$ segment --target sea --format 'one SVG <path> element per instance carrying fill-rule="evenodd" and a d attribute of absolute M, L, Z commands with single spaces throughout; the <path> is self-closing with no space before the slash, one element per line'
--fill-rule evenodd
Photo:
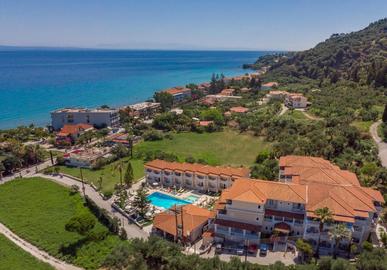
<path fill-rule="evenodd" d="M 113 107 L 123 106 L 143 101 L 152 97 L 154 92 L 171 87 L 208 81 L 214 73 L 232 76 L 243 74 L 249 71 L 241 69 L 244 63 L 252 63 L 260 56 L 274 52 L 260 51 L 173 51 L 139 50 L 114 50 L 33 49 L 29 50 L 6 50 L 0 51 L 0 129 L 12 128 L 17 126 L 33 124 L 40 126 L 44 126 L 50 123 L 50 112 L 56 109 L 66 107 L 83 107 L 90 108 L 106 105 Z"/>

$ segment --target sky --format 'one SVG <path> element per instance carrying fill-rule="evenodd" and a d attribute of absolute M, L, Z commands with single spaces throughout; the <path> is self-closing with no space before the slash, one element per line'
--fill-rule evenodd
<path fill-rule="evenodd" d="M 0 45 L 99 48 L 126 49 L 165 49 L 232 50 L 302 50 L 310 48 L 329 37 L 333 33 L 343 33 L 360 30 L 372 22 L 387 16 L 387 0 L 234 0 L 0 0 Z"/>

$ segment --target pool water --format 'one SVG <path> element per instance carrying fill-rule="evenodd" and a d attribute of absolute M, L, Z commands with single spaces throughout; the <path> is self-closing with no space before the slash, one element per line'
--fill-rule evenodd
<path fill-rule="evenodd" d="M 155 192 L 151 194 L 146 197 L 151 201 L 151 204 L 157 207 L 161 207 L 167 209 L 168 209 L 175 205 L 182 205 L 191 204 L 191 202 L 187 200 L 183 200 L 160 192 Z"/>
<path fill-rule="evenodd" d="M 194 195 L 190 195 L 184 198 L 187 202 L 188 201 L 192 203 L 196 202 L 199 198 L 199 197 Z"/>

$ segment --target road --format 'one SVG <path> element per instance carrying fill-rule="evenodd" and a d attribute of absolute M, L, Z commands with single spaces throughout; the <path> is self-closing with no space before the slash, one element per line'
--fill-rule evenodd
<path fill-rule="evenodd" d="M 387 168 L 387 143 L 383 142 L 379 135 L 378 134 L 377 129 L 378 131 L 378 126 L 382 123 L 381 120 L 379 120 L 371 125 L 370 129 L 370 133 L 373 139 L 377 145 L 379 152 L 378 150 L 378 155 L 381 161 L 382 165 L 382 166 Z"/>
<path fill-rule="evenodd" d="M 99 207 L 107 210 L 111 216 L 117 217 L 123 224 L 127 234 L 128 238 L 146 238 L 150 235 L 148 233 L 138 227 L 137 225 L 129 223 L 126 217 L 125 217 L 120 213 L 116 211 L 111 207 L 112 199 L 108 200 L 103 200 L 99 193 L 94 190 L 89 184 L 85 184 L 85 194 L 93 200 Z M 34 176 L 38 176 L 55 181 L 56 182 L 63 185 L 68 186 L 77 185 L 82 191 L 82 183 L 79 181 L 73 179 L 66 176 L 55 176 L 39 174 L 35 174 Z"/>
<path fill-rule="evenodd" d="M 5 226 L 1 223 L 0 224 L 0 233 L 1 233 L 11 241 L 28 253 L 40 260 L 51 265 L 52 266 L 56 269 L 61 270 L 81 270 L 82 268 L 77 267 L 57 259 L 51 256 L 47 253 L 46 252 L 39 249 L 35 246 L 24 240 L 19 237 L 11 231 Z"/>
<path fill-rule="evenodd" d="M 37 173 L 35 172 L 40 171 L 51 166 L 52 166 L 51 160 L 48 160 L 44 162 L 39 164 L 36 166 L 32 166 L 28 168 L 25 168 L 20 171 L 8 176 L 2 178 L 2 179 L 0 182 L 0 184 L 3 183 L 10 181 L 16 178 L 21 176 L 24 177 L 32 177 Z M 54 160 L 54 164 L 56 162 L 55 158 Z"/>

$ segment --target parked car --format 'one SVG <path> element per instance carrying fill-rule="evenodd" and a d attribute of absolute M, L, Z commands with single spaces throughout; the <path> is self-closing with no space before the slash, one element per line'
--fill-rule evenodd
<path fill-rule="evenodd" d="M 236 254 L 240 256 L 245 254 L 245 247 L 243 245 L 239 245 L 236 249 Z"/>
<path fill-rule="evenodd" d="M 267 244 L 261 244 L 260 246 L 260 250 L 259 255 L 262 256 L 266 256 L 267 254 L 268 248 Z"/>
<path fill-rule="evenodd" d="M 215 253 L 217 254 L 221 254 L 223 249 L 223 248 L 222 244 L 216 244 L 215 249 Z"/>

